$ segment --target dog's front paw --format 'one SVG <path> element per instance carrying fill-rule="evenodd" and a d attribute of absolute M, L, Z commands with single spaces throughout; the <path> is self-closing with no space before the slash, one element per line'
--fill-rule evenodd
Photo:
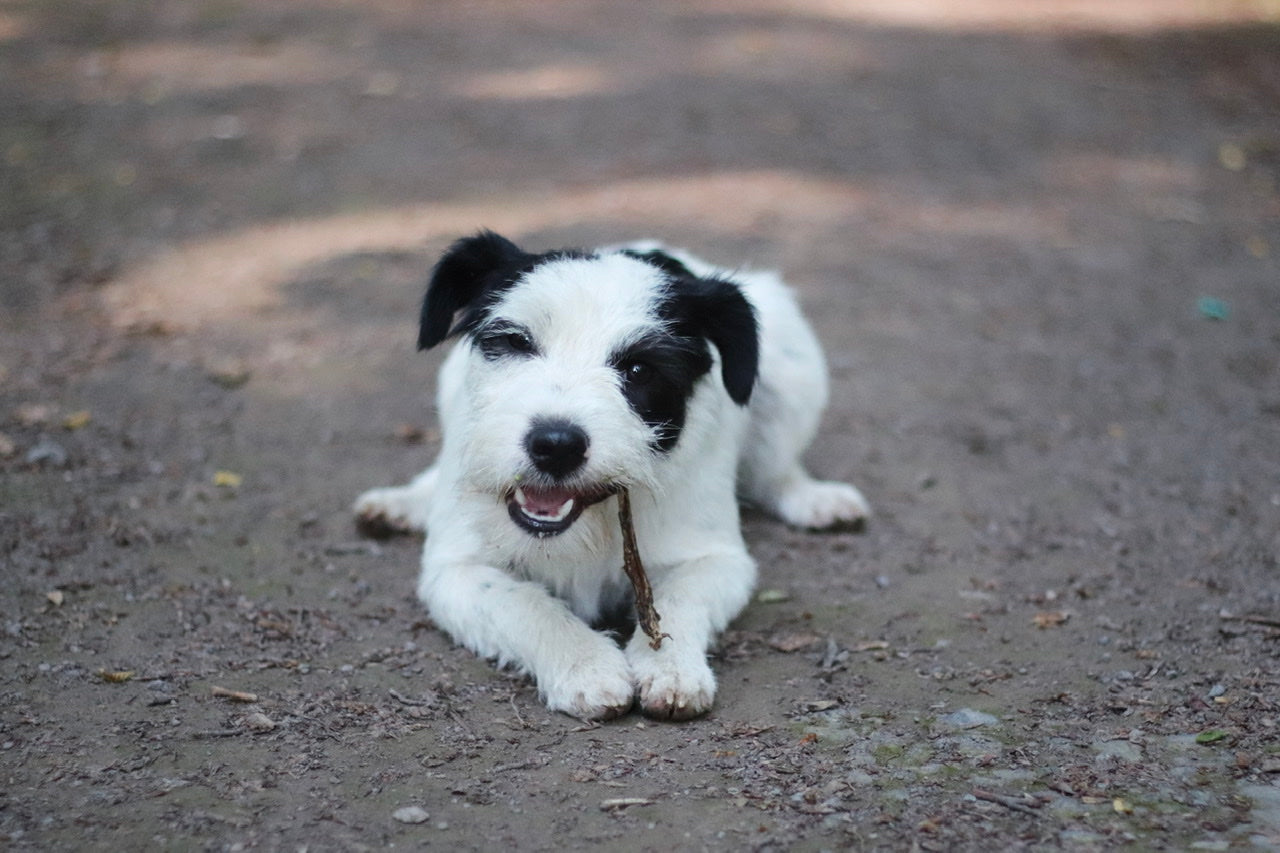
<path fill-rule="evenodd" d="M 609 720 L 627 713 L 634 703 L 634 686 L 627 660 L 619 649 L 610 645 L 594 654 L 583 654 L 562 672 L 538 678 L 538 685 L 549 708 L 585 720 Z"/>
<path fill-rule="evenodd" d="M 786 522 L 796 527 L 817 530 L 837 528 L 861 529 L 870 513 L 869 504 L 859 490 L 850 485 L 838 482 L 809 480 L 792 486 L 778 497 L 776 508 L 779 516 Z"/>
<path fill-rule="evenodd" d="M 362 534 L 376 538 L 384 538 L 390 535 L 422 532 L 425 527 L 425 521 L 410 489 L 397 487 L 371 489 L 358 496 L 352 508 L 358 528 Z"/>
<path fill-rule="evenodd" d="M 642 639 L 641 643 L 629 645 L 628 654 L 637 685 L 641 709 L 646 716 L 664 720 L 687 720 L 704 714 L 712 708 L 716 689 L 715 678 L 703 654 L 685 652 L 672 648 L 650 649 L 647 639 Z"/>

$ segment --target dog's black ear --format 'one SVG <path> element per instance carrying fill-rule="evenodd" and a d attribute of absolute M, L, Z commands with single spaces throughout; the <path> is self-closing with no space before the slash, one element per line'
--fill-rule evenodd
<path fill-rule="evenodd" d="M 722 381 L 731 399 L 740 406 L 748 402 L 758 374 L 759 354 L 758 325 L 753 307 L 737 285 L 721 279 L 685 278 L 678 280 L 675 289 L 677 305 L 674 312 L 677 323 L 689 331 L 711 341 L 720 353 Z"/>
<path fill-rule="evenodd" d="M 459 240 L 450 247 L 435 266 L 422 306 L 418 339 L 419 351 L 440 343 L 452 334 L 454 317 L 458 311 L 473 305 L 479 297 L 504 281 L 515 271 L 525 265 L 529 256 L 513 243 L 500 235 L 486 230 L 474 236 Z"/>

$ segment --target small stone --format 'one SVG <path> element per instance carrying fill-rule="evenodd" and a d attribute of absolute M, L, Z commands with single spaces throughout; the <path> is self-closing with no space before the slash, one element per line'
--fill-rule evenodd
<path fill-rule="evenodd" d="M 39 426 L 48 422 L 52 415 L 52 407 L 46 404 L 34 403 L 23 403 L 17 407 L 13 414 L 15 418 L 23 427 Z"/>
<path fill-rule="evenodd" d="M 28 452 L 25 457 L 25 461 L 29 464 L 37 465 L 46 464 L 56 467 L 62 467 L 66 465 L 68 458 L 68 454 L 62 446 L 46 437 L 42 437 Z"/>
<path fill-rule="evenodd" d="M 420 824 L 429 820 L 429 813 L 425 810 L 418 806 L 408 806 L 397 810 L 392 814 L 393 819 L 399 822 L 409 824 Z"/>
<path fill-rule="evenodd" d="M 261 733 L 270 731 L 276 728 L 277 724 L 263 713 L 259 712 L 255 712 L 248 715 L 244 718 L 244 725 L 252 731 Z"/>
<path fill-rule="evenodd" d="M 939 718 L 939 723 L 960 729 L 968 729 L 999 724 L 999 719 L 993 715 L 967 708 L 963 708 Z"/>

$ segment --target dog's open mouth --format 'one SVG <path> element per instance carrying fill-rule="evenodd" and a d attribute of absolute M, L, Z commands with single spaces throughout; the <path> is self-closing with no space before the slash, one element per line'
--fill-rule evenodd
<path fill-rule="evenodd" d="M 588 507 L 603 500 L 613 494 L 614 489 L 603 486 L 585 489 L 575 489 L 564 487 L 539 487 L 531 485 L 521 485 L 512 491 L 507 499 L 509 515 L 516 524 L 531 534 L 541 537 L 556 535 L 568 529 Z"/>

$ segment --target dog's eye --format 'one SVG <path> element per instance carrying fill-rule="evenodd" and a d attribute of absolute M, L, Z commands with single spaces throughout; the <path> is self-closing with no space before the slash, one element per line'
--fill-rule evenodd
<path fill-rule="evenodd" d="M 514 352 L 524 354 L 528 354 L 534 352 L 535 347 L 530 337 L 523 333 L 515 332 L 504 335 L 504 342 L 507 348 Z"/>
<path fill-rule="evenodd" d="M 478 342 L 480 348 L 485 357 L 492 359 L 508 355 L 530 355 L 536 353 L 536 347 L 531 337 L 527 333 L 516 331 L 508 332 L 495 332 L 481 337 Z"/>
<path fill-rule="evenodd" d="M 645 384 L 649 382 L 654 378 L 655 372 L 653 366 L 641 361 L 634 361 L 625 365 L 623 372 L 627 382 L 633 384 Z"/>

